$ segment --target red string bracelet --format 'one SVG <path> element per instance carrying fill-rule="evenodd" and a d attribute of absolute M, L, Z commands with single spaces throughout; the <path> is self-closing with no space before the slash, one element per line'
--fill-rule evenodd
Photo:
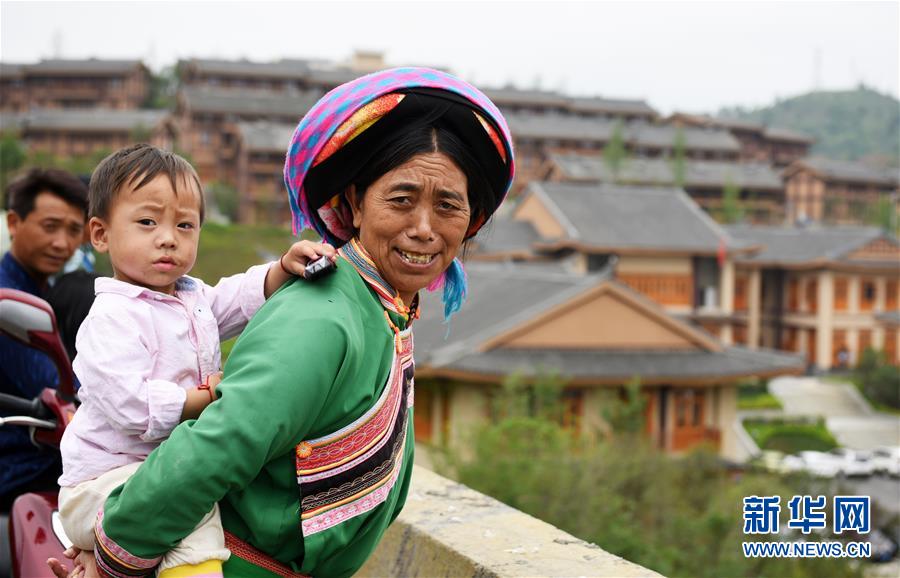
<path fill-rule="evenodd" d="M 198 390 L 206 390 L 210 397 L 210 404 L 215 400 L 214 395 L 211 387 L 209 383 L 209 375 L 206 380 L 201 384 L 200 383 L 197 387 Z"/>

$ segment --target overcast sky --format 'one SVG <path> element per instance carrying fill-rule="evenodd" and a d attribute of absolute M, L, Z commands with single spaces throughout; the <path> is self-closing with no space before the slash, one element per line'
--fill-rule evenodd
<path fill-rule="evenodd" d="M 713 111 L 727 105 L 763 105 L 814 89 L 849 89 L 861 83 L 897 97 L 900 44 L 900 4 L 896 2 L 512 2 L 229 2 L 14 2 L 0 1 L 0 55 L 4 62 L 32 62 L 51 57 L 140 58 L 155 69 L 187 57 L 264 60 L 287 57 L 347 60 L 355 49 L 383 51 L 389 65 L 418 64 L 446 67 L 482 87 L 513 83 L 520 87 L 560 90 L 571 94 L 644 99 L 665 114 L 674 110 Z"/>

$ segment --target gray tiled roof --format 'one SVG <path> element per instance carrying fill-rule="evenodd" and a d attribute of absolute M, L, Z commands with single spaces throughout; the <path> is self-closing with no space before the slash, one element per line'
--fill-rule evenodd
<path fill-rule="evenodd" d="M 443 323 L 443 308 L 439 291 L 432 293 L 424 291 L 420 293 L 422 299 L 421 318 L 414 323 L 417 362 L 424 361 L 433 364 L 442 364 L 461 355 L 469 354 L 480 344 L 491 337 L 530 319 L 596 285 L 603 277 L 595 275 L 577 276 L 556 271 L 547 273 L 543 269 L 503 263 L 470 262 L 466 264 L 468 280 L 468 298 L 460 311 L 453 316 L 449 327 Z"/>
<path fill-rule="evenodd" d="M 582 140 L 604 143 L 610 140 L 618 121 L 604 118 L 584 118 L 561 114 L 507 113 L 505 115 L 514 139 L 537 139 Z M 622 125 L 622 137 L 625 142 L 634 147 L 668 149 L 673 148 L 679 129 L 669 125 L 654 125 L 643 122 L 634 122 Z M 737 152 L 741 149 L 738 141 L 725 129 L 687 127 L 682 129 L 686 150 L 697 150 Z"/>
<path fill-rule="evenodd" d="M 553 139 L 582 140 L 598 142 L 608 142 L 612 136 L 616 123 L 612 120 L 600 118 L 581 118 L 569 115 L 556 114 L 504 113 L 506 119 L 514 139 Z"/>
<path fill-rule="evenodd" d="M 209 112 L 240 115 L 288 117 L 299 120 L 315 103 L 321 95 L 317 92 L 285 93 L 262 90 L 236 89 L 221 89 L 189 86 L 181 89 L 181 94 L 187 102 L 190 109 L 195 112 Z"/>
<path fill-rule="evenodd" d="M 628 380 L 634 376 L 700 378 L 741 375 L 802 368 L 803 361 L 798 357 L 763 350 L 751 351 L 740 348 L 726 348 L 723 352 L 651 350 L 622 350 L 598 349 L 589 351 L 540 349 L 516 350 L 498 348 L 483 354 L 477 350 L 488 340 L 541 315 L 606 281 L 607 277 L 546 273 L 539 267 L 507 264 L 469 263 L 467 267 L 469 282 L 469 297 L 461 310 L 453 317 L 449 327 L 442 322 L 442 307 L 438 293 L 422 293 L 422 316 L 414 325 L 417 363 L 421 366 L 444 367 L 500 376 L 518 370 L 530 375 L 540 370 L 556 369 L 570 377 Z"/>
<path fill-rule="evenodd" d="M 693 202 L 683 190 L 672 187 L 631 186 L 627 185 L 540 182 L 531 184 L 533 194 L 538 194 L 549 210 L 560 217 L 569 230 L 568 238 L 589 246 L 626 249 L 653 249 L 694 251 L 703 253 L 716 252 L 722 240 L 729 247 L 735 246 L 728 234 Z"/>
<path fill-rule="evenodd" d="M 264 121 L 257 122 L 244 122 L 238 123 L 238 129 L 248 149 L 252 151 L 269 152 L 277 151 L 283 153 L 287 149 L 296 126 L 292 124 L 283 124 Z"/>
<path fill-rule="evenodd" d="M 810 144 L 816 140 L 808 135 L 789 129 L 777 127 L 767 127 L 764 132 L 765 137 L 771 140 L 790 141 Z"/>
<path fill-rule="evenodd" d="M 705 117 L 709 119 L 711 125 L 717 125 L 732 129 L 758 132 L 762 133 L 765 129 L 764 125 L 754 122 L 745 120 L 729 118 L 719 118 Z"/>
<path fill-rule="evenodd" d="M 487 88 L 482 91 L 499 107 L 514 105 L 550 106 L 565 107 L 568 99 L 564 96 L 555 92 L 536 90 L 519 89 L 508 87 L 502 88 Z"/>
<path fill-rule="evenodd" d="M 571 378 L 614 380 L 625 382 L 637 376 L 646 380 L 657 378 L 703 379 L 719 377 L 725 378 L 777 371 L 801 371 L 805 365 L 802 357 L 768 350 L 751 350 L 739 347 L 728 347 L 723 352 L 663 350 L 608 350 L 594 351 L 572 350 L 496 349 L 483 353 L 475 353 L 464 357 L 451 364 L 454 369 L 500 376 L 516 373 L 531 377 L 552 368 Z"/>
<path fill-rule="evenodd" d="M 770 165 L 759 163 L 742 163 L 723 161 L 689 160 L 685 161 L 685 186 L 689 188 L 721 188 L 730 182 L 744 189 L 763 190 L 784 190 L 780 175 Z M 609 182 L 615 179 L 601 155 L 553 154 L 549 158 L 562 171 L 564 180 Z M 649 159 L 633 158 L 625 161 L 618 174 L 618 181 L 634 184 L 673 185 L 676 181 L 671 161 L 664 159 Z"/>
<path fill-rule="evenodd" d="M 164 110 L 135 110 L 105 109 L 49 109 L 35 110 L 21 114 L 21 126 L 25 131 L 36 130 L 60 130 L 99 131 L 128 131 L 138 128 L 144 128 L 151 129 L 158 125 L 169 113 Z"/>
<path fill-rule="evenodd" d="M 809 157 L 798 161 L 794 164 L 801 166 L 806 166 L 830 180 L 870 183 L 887 186 L 897 186 L 899 177 L 898 169 L 888 170 L 880 170 L 857 162 L 828 159 L 820 157 Z"/>
<path fill-rule="evenodd" d="M 23 125 L 25 115 L 17 113 L 0 112 L 0 132 L 11 131 L 18 131 Z"/>
<path fill-rule="evenodd" d="M 794 130 L 777 127 L 767 127 L 762 124 L 748 120 L 718 117 L 712 117 L 708 115 L 683 113 L 676 113 L 672 116 L 678 115 L 688 119 L 692 122 L 711 127 L 722 127 L 737 131 L 754 132 L 770 140 L 800 142 L 809 144 L 815 141 L 813 137 Z"/>
<path fill-rule="evenodd" d="M 328 67 L 326 68 L 315 68 L 310 70 L 306 77 L 307 81 L 329 86 L 337 86 L 363 76 L 365 73 L 347 68 L 337 67 Z"/>
<path fill-rule="evenodd" d="M 574 112 L 595 112 L 629 114 L 634 114 L 650 116 L 656 116 L 658 113 L 643 100 L 623 99 L 612 99 L 597 97 L 573 97 L 569 99 L 568 108 Z"/>
<path fill-rule="evenodd" d="M 24 74 L 29 75 L 58 74 L 102 74 L 115 75 L 128 73 L 137 67 L 144 67 L 143 63 L 139 60 L 109 60 L 93 59 L 65 59 L 43 60 L 39 63 L 24 66 Z"/>
<path fill-rule="evenodd" d="M 724 227 L 732 237 L 739 241 L 764 247 L 760 252 L 750 256 L 739 257 L 738 262 L 749 262 L 778 263 L 787 265 L 804 263 L 817 260 L 842 260 L 845 255 L 876 239 L 884 237 L 897 244 L 897 240 L 876 227 L 852 226 L 829 227 L 815 226 L 800 227 L 796 226 L 785 227 L 775 226 L 728 225 Z M 900 269 L 900 264 L 893 264 Z"/>
<path fill-rule="evenodd" d="M 249 76 L 271 78 L 302 79 L 307 73 L 310 67 L 307 61 L 295 59 L 282 59 L 277 61 L 263 62 L 255 62 L 247 60 L 188 59 L 180 61 L 178 66 L 192 66 L 198 73 L 203 74 L 227 76 Z"/>
<path fill-rule="evenodd" d="M 500 108 L 518 106 L 551 107 L 575 113 L 591 113 L 628 114 L 655 117 L 657 112 L 643 100 L 631 99 L 616 99 L 600 97 L 572 97 L 551 91 L 520 89 L 506 87 L 502 88 L 485 89 L 484 93 Z"/>
<path fill-rule="evenodd" d="M 686 127 L 681 129 L 667 125 L 653 125 L 645 123 L 633 123 L 626 128 L 626 140 L 638 145 L 664 149 L 672 147 L 680 130 L 683 135 L 686 149 L 718 150 L 740 152 L 740 144 L 727 130 L 712 128 L 698 128 Z"/>
<path fill-rule="evenodd" d="M 0 79 L 9 79 L 15 77 L 22 77 L 23 68 L 27 65 L 23 64 L 0 62 Z"/>
<path fill-rule="evenodd" d="M 530 251 L 532 244 L 542 239 L 530 222 L 519 221 L 506 217 L 499 217 L 495 216 L 479 233 L 475 239 L 480 253 L 501 253 L 515 251 Z"/>

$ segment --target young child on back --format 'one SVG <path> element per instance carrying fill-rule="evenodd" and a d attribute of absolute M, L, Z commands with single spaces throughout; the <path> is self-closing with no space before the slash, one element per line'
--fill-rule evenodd
<path fill-rule="evenodd" d="M 115 277 L 96 279 L 96 299 L 77 335 L 77 355 L 72 366 L 81 384 L 79 395 L 82 403 L 66 430 L 61 446 L 64 472 L 60 479 L 60 512 L 64 530 L 77 549 L 94 549 L 94 523 L 111 491 L 126 481 L 154 448 L 164 441 L 179 423 L 198 417 L 205 407 L 214 401 L 216 386 L 221 379 L 220 341 L 239 334 L 264 301 L 294 274 L 301 275 L 307 262 L 323 255 L 336 258 L 332 246 L 305 241 L 294 243 L 278 262 L 252 267 L 245 273 L 222 279 L 214 288 L 186 275 L 195 263 L 205 204 L 198 177 L 188 162 L 174 154 L 143 143 L 123 149 L 102 160 L 91 178 L 89 197 L 89 227 L 92 244 L 100 252 L 109 254 Z M 229 556 L 216 506 L 189 536 L 163 558 L 159 576 L 221 575 L 222 563 Z"/>

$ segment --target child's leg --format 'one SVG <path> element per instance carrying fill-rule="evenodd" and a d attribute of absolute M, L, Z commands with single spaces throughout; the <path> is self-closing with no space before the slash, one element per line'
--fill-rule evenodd
<path fill-rule="evenodd" d="M 64 531 L 73 544 L 83 550 L 94 550 L 94 526 L 98 512 L 111 492 L 130 478 L 140 465 L 140 462 L 111 470 L 95 479 L 83 482 L 73 487 L 62 487 L 59 496 L 59 506 L 60 516 Z"/>
<path fill-rule="evenodd" d="M 172 550 L 164 556 L 159 568 L 159 578 L 222 577 L 222 563 L 229 558 L 230 552 L 225 548 L 223 528 L 221 522 L 218 505 L 215 505 L 212 511 L 204 517 L 191 534 L 186 537 Z"/>

